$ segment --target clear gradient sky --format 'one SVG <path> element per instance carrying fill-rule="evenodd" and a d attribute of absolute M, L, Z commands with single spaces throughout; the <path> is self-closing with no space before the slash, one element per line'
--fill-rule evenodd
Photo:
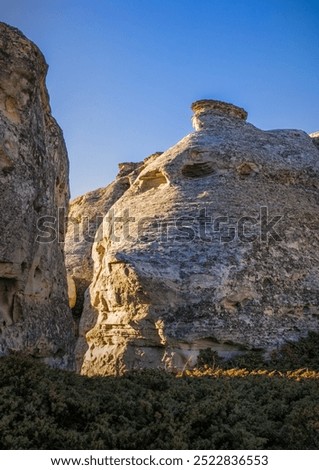
<path fill-rule="evenodd" d="M 71 191 L 73 197 L 98 187 L 105 186 L 115 177 L 118 162 L 141 160 L 153 152 L 167 149 L 192 130 L 190 104 L 197 99 L 212 98 L 228 101 L 243 107 L 248 111 L 248 120 L 261 129 L 284 128 L 297 128 L 312 132 L 319 129 L 319 0 L 0 0 L 0 20 L 19 28 L 40 47 L 50 67 L 47 79 L 53 113 L 63 130 L 69 154 Z"/>

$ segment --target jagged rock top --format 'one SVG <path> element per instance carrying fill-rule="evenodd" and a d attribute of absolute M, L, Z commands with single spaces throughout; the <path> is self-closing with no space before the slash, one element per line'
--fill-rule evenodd
<path fill-rule="evenodd" d="M 216 124 L 216 120 L 225 119 L 232 119 L 246 121 L 248 114 L 244 109 L 229 103 L 224 102 L 216 100 L 205 99 L 194 102 L 191 107 L 194 113 L 192 120 L 193 127 L 197 131 L 208 128 L 208 129 L 214 127 Z"/>
<path fill-rule="evenodd" d="M 18 59 L 23 61 L 26 66 L 25 69 L 29 68 L 27 64 L 32 64 L 34 71 L 44 67 L 46 71 L 48 67 L 44 56 L 36 44 L 29 39 L 17 28 L 11 26 L 3 22 L 0 22 L 0 45 L 1 43 L 0 57 L 6 60 L 6 70 L 11 67 L 14 67 L 14 62 Z M 24 68 L 22 72 L 26 72 Z"/>
<path fill-rule="evenodd" d="M 49 97 L 45 85 L 45 77 L 47 72 L 48 66 L 43 55 L 37 46 L 31 41 L 25 37 L 21 31 L 6 24 L 0 22 L 0 59 L 1 79 L 2 85 L 0 91 L 0 100 L 5 99 L 2 110 L 7 117 L 18 124 L 27 114 L 30 108 L 30 103 L 31 97 L 35 90 L 35 87 L 40 86 L 41 103 L 45 112 L 50 114 Z M 3 95 L 3 85 L 6 89 L 6 96 Z"/>
<path fill-rule="evenodd" d="M 203 99 L 204 100 L 199 100 L 192 103 L 191 108 L 196 116 L 203 113 L 213 113 L 225 115 L 228 115 L 232 117 L 236 117 L 240 119 L 247 120 L 248 113 L 242 108 L 229 103 L 217 100 Z"/>

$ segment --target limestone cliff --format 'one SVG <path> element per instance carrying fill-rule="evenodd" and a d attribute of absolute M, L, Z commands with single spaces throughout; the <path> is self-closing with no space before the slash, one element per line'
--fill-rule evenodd
<path fill-rule="evenodd" d="M 193 104 L 195 131 L 162 154 L 146 161 L 137 178 L 110 209 L 98 231 L 93 248 L 94 274 L 86 300 L 80 326 L 80 336 L 77 346 L 78 369 L 85 374 L 113 374 L 140 367 L 165 367 L 180 368 L 193 365 L 200 350 L 209 346 L 224 356 L 252 348 L 268 351 L 288 340 L 295 340 L 309 331 L 319 329 L 319 256 L 318 217 L 319 153 L 308 134 L 299 130 L 263 131 L 246 122 L 247 113 L 241 108 L 219 101 L 203 100 Z"/>
<path fill-rule="evenodd" d="M 67 154 L 61 130 L 51 115 L 49 100 L 45 84 L 47 65 L 39 49 L 18 30 L 0 22 L 0 355 L 20 351 L 40 358 L 51 364 L 61 367 L 72 367 L 73 323 L 67 300 L 66 276 L 63 253 L 64 217 L 69 200 Z M 61 216 L 58 224 L 59 207 Z"/>

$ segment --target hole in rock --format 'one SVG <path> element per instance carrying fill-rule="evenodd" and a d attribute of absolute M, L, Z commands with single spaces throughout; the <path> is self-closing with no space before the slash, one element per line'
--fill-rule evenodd
<path fill-rule="evenodd" d="M 194 178 L 199 177 L 204 177 L 213 173 L 214 172 L 213 163 L 211 162 L 198 162 L 196 163 L 188 164 L 183 167 L 182 170 L 182 174 L 187 177 L 190 177 Z"/>
<path fill-rule="evenodd" d="M 154 170 L 145 174 L 140 177 L 142 191 L 147 191 L 151 189 L 155 189 L 162 185 L 168 183 L 167 179 L 163 173 L 159 170 Z"/>
<path fill-rule="evenodd" d="M 243 162 L 242 164 L 237 167 L 237 172 L 242 176 L 248 176 L 259 171 L 257 165 L 251 162 Z"/>

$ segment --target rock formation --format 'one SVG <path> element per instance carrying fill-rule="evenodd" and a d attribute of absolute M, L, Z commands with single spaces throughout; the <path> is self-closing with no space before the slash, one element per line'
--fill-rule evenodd
<path fill-rule="evenodd" d="M 70 283 L 74 282 L 75 290 L 72 307 L 75 318 L 80 317 L 82 313 L 84 300 L 84 295 L 86 290 L 92 281 L 93 275 L 93 260 L 91 254 L 95 235 L 107 212 L 113 205 L 124 193 L 128 189 L 142 167 L 143 163 L 123 163 L 119 165 L 120 170 L 116 180 L 105 188 L 101 188 L 74 199 L 70 204 L 68 216 L 68 227 L 65 242 L 66 265 L 70 281 Z"/>
<path fill-rule="evenodd" d="M 70 202 L 68 218 L 68 229 L 66 234 L 65 243 L 66 264 L 70 288 L 73 293 L 71 302 L 73 302 L 72 309 L 75 320 L 79 319 L 83 310 L 85 292 L 91 283 L 93 278 L 93 269 L 92 248 L 95 236 L 98 229 L 102 222 L 104 217 L 114 204 L 124 193 L 129 188 L 145 165 L 163 152 L 157 152 L 152 154 L 141 162 L 127 162 L 119 164 L 119 172 L 115 180 L 105 188 L 100 188 L 85 194 L 76 198 Z"/>
<path fill-rule="evenodd" d="M 319 153 L 308 134 L 299 130 L 263 131 L 246 122 L 247 113 L 241 108 L 219 101 L 203 100 L 193 104 L 195 130 L 171 148 L 147 161 L 132 184 L 111 207 L 97 233 L 93 248 L 94 274 L 85 302 L 76 351 L 78 367 L 84 374 L 117 374 L 129 369 L 148 367 L 182 368 L 193 365 L 200 350 L 210 347 L 224 357 L 251 349 L 269 351 L 287 341 L 296 339 L 319 327 L 319 222 L 318 217 Z"/>
<path fill-rule="evenodd" d="M 69 198 L 68 181 L 68 163 L 66 150 L 61 130 L 51 115 L 49 100 L 45 84 L 47 65 L 39 49 L 16 29 L 0 22 L 0 250 L 0 355 L 20 350 L 59 367 L 71 367 L 74 342 L 73 323 L 71 313 L 68 307 L 63 248 L 64 228 L 64 217 Z M 58 224 L 58 212 L 60 207 L 60 224 Z"/>

